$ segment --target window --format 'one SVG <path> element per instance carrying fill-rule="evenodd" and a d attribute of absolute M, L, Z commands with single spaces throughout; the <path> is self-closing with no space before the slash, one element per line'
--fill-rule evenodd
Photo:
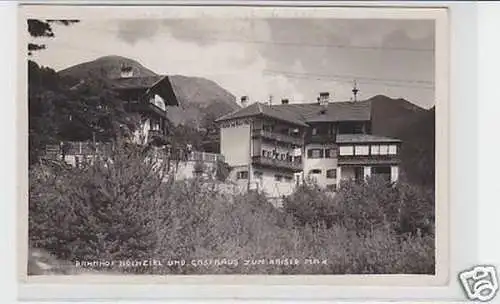
<path fill-rule="evenodd" d="M 259 171 L 255 171 L 254 173 L 254 177 L 261 179 L 262 179 L 263 175 L 263 173 Z"/>
<path fill-rule="evenodd" d="M 330 179 L 335 179 L 337 176 L 337 170 L 335 169 L 328 169 L 326 172 L 326 177 Z"/>
<path fill-rule="evenodd" d="M 353 155 L 353 147 L 351 146 L 341 146 L 339 149 L 340 156 L 341 155 Z"/>
<path fill-rule="evenodd" d="M 237 174 L 237 179 L 248 179 L 248 171 L 239 171 Z"/>
<path fill-rule="evenodd" d="M 322 158 L 323 156 L 323 149 L 309 149 L 308 152 L 308 158 Z"/>
<path fill-rule="evenodd" d="M 294 179 L 290 176 L 286 176 L 284 177 L 287 182 L 289 182 L 293 180 Z"/>
<path fill-rule="evenodd" d="M 332 148 L 328 149 L 325 149 L 325 158 L 335 158 L 336 156 L 336 149 Z"/>
<path fill-rule="evenodd" d="M 159 131 L 160 129 L 160 122 L 155 120 L 152 120 L 150 124 L 150 126 L 151 130 L 155 130 Z"/>
<path fill-rule="evenodd" d="M 280 175 L 275 175 L 274 178 L 275 176 L 275 181 L 282 181 L 282 176 Z"/>
<path fill-rule="evenodd" d="M 309 171 L 309 174 L 321 174 L 322 171 L 319 169 L 313 169 Z"/>
<path fill-rule="evenodd" d="M 380 148 L 380 155 L 387 155 L 388 153 L 388 146 L 386 145 L 381 145 Z"/>
<path fill-rule="evenodd" d="M 377 145 L 372 145 L 371 148 L 371 154 L 374 155 L 379 155 L 380 153 L 379 154 L 380 150 L 380 147 Z"/>
<path fill-rule="evenodd" d="M 388 153 L 391 155 L 396 155 L 397 153 L 397 146 L 395 145 L 391 145 L 390 144 Z"/>
<path fill-rule="evenodd" d="M 369 146 L 355 146 L 355 155 L 368 155 L 369 153 Z"/>

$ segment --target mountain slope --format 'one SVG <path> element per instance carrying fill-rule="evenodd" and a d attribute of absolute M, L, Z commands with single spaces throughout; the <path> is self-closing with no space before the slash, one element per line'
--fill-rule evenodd
<path fill-rule="evenodd" d="M 168 107 L 168 118 L 175 124 L 188 124 L 197 127 L 208 117 L 218 117 L 239 108 L 234 96 L 214 82 L 204 78 L 175 75 L 170 77 L 173 86 L 182 107 Z M 92 61 L 79 64 L 65 69 L 58 72 L 60 76 L 74 78 L 78 79 L 92 77 L 117 78 L 120 76 L 121 67 L 124 65 L 132 67 L 133 75 L 141 77 L 158 75 L 138 62 L 131 59 L 119 56 L 104 56 Z"/>
<path fill-rule="evenodd" d="M 79 64 L 59 71 L 60 76 L 66 77 L 81 78 L 94 77 L 98 76 L 108 78 L 119 78 L 120 76 L 122 65 L 131 66 L 134 74 L 135 75 L 141 77 L 158 75 L 156 73 L 148 69 L 136 61 L 120 56 L 111 55 L 98 58 L 96 60 Z"/>
<path fill-rule="evenodd" d="M 393 99 L 382 95 L 378 95 L 370 98 L 372 105 L 372 131 L 374 135 L 394 136 L 394 137 L 398 136 L 401 128 L 410 125 L 415 121 L 420 119 L 422 114 L 428 111 L 404 99 Z"/>
<path fill-rule="evenodd" d="M 372 102 L 372 134 L 398 138 L 402 140 L 401 156 L 402 162 L 401 167 L 404 178 L 414 183 L 425 185 L 433 185 L 435 173 L 435 113 L 434 108 L 427 110 L 419 107 L 403 99 L 393 99 L 380 95 L 370 99 Z"/>
<path fill-rule="evenodd" d="M 169 107 L 167 116 L 175 124 L 194 124 L 198 126 L 208 117 L 218 117 L 238 109 L 239 105 L 235 101 L 235 97 L 230 93 L 211 80 L 198 77 L 189 77 L 178 75 L 170 76 L 174 89 L 183 108 Z"/>

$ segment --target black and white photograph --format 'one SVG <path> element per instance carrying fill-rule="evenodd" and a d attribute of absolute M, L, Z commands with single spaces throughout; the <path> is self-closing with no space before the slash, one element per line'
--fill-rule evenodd
<path fill-rule="evenodd" d="M 436 161 L 436 105 L 436 20 L 372 15 L 368 18 L 333 16 L 296 7 L 297 14 L 189 15 L 118 17 L 97 10 L 92 17 L 38 15 L 23 20 L 26 78 L 28 173 L 26 261 L 27 276 L 120 275 L 126 276 L 167 275 L 436 275 L 437 215 L 439 178 Z"/>

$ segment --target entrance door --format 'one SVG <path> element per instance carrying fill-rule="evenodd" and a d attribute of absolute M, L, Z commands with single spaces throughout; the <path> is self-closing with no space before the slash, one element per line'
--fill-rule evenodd
<path fill-rule="evenodd" d="M 363 181 L 364 179 L 364 168 L 362 167 L 356 167 L 354 168 L 355 180 L 358 181 Z"/>

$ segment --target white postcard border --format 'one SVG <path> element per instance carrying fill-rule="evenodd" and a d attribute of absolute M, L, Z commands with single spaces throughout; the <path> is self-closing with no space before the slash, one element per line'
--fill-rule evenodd
<path fill-rule="evenodd" d="M 183 286 L 175 285 L 158 285 L 148 288 L 160 291 L 166 289 L 170 290 L 169 295 L 178 295 L 192 289 L 194 285 L 201 298 L 206 298 L 208 293 L 222 298 L 229 295 L 247 298 L 256 298 L 256 293 L 250 290 L 254 288 L 262 288 L 276 291 L 273 298 L 282 298 L 292 294 L 294 299 L 299 299 L 303 297 L 296 295 L 299 288 L 310 296 L 314 294 L 319 299 L 327 299 L 336 294 L 344 298 L 357 297 L 357 288 L 351 286 L 370 285 L 363 288 L 376 297 L 383 298 L 393 298 L 384 292 L 380 293 L 381 286 L 398 286 L 398 289 L 413 293 L 417 293 L 420 298 L 426 295 L 416 291 L 425 287 L 414 287 L 420 285 L 438 285 L 442 287 L 434 287 L 435 292 L 441 293 L 449 289 L 450 284 L 455 285 L 448 271 L 448 261 L 453 263 L 453 257 L 449 260 L 448 227 L 448 200 L 453 201 L 453 206 L 457 208 L 456 201 L 462 199 L 448 191 L 448 180 L 452 184 L 450 188 L 456 193 L 466 191 L 462 189 L 457 189 L 453 183 L 453 165 L 459 157 L 462 161 L 464 156 L 470 157 L 472 151 L 462 150 L 462 155 L 455 155 L 454 150 L 448 151 L 449 147 L 453 147 L 461 140 L 453 136 L 460 128 L 453 130 L 449 129 L 448 117 L 455 128 L 453 119 L 457 119 L 456 107 L 466 107 L 460 88 L 456 84 L 462 81 L 464 75 L 450 75 L 447 67 L 449 60 L 447 53 L 448 44 L 447 21 L 442 18 L 437 21 L 436 27 L 437 33 L 436 47 L 437 51 L 436 58 L 436 112 L 438 116 L 436 134 L 441 137 L 437 141 L 437 162 L 438 199 L 437 214 L 436 218 L 438 235 L 437 276 L 414 276 L 410 275 L 396 276 L 375 275 L 365 276 L 317 276 L 286 276 L 279 278 L 271 276 L 226 276 L 217 278 L 218 282 L 214 282 L 214 276 L 207 276 L 202 279 L 198 276 L 161 278 L 149 276 L 129 278 L 117 277 L 120 283 L 128 283 L 126 288 L 129 292 L 122 290 L 123 295 L 127 294 L 133 297 L 141 289 L 141 285 L 128 285 L 134 283 L 163 283 L 167 282 L 171 284 L 182 282 Z M 83 277 L 64 277 L 57 278 L 53 277 L 49 278 L 50 285 L 42 284 L 48 282 L 46 278 L 41 277 L 30 279 L 28 283 L 20 287 L 24 294 L 30 293 L 37 289 L 43 288 L 46 292 L 58 290 L 60 298 L 72 299 L 75 295 L 70 291 L 80 290 L 90 288 L 94 298 L 108 298 L 116 289 L 124 289 L 118 285 L 102 285 L 110 279 L 103 276 L 92 277 L 90 281 Z M 455 14 L 455 19 L 449 18 L 452 26 L 457 26 L 457 20 L 464 23 L 465 6 L 448 4 Z M 26 225 L 21 219 L 26 220 L 25 215 L 19 219 L 20 241 L 26 234 Z M 26 61 L 23 57 L 20 62 L 22 68 L 19 77 L 20 83 L 25 82 Z M 448 78 L 451 82 L 452 96 L 456 95 L 453 104 L 449 107 L 448 100 Z M 26 117 L 22 117 L 27 111 L 20 94 L 20 121 L 24 121 Z M 459 52 L 455 52 L 451 59 L 452 67 L 459 66 L 464 62 L 456 62 Z M 65 285 L 63 289 L 52 283 L 71 283 L 91 283 L 87 285 Z M 456 50 L 457 44 L 457 32 L 452 36 L 451 45 L 452 50 Z M 394 9 L 387 9 L 387 16 L 376 10 L 378 17 L 389 18 Z M 246 285 L 252 277 L 258 280 L 258 287 Z M 346 8 L 339 9 L 340 15 L 347 18 L 350 10 Z M 19 151 L 27 151 L 27 146 L 21 140 L 18 146 Z M 27 131 L 26 126 L 18 124 L 18 133 L 22 134 Z M 19 266 L 21 271 L 26 269 L 26 263 L 20 259 Z M 366 13 L 361 13 L 349 18 L 367 18 Z M 25 54 L 25 45 L 20 43 L 19 54 Z M 26 246 L 19 242 L 20 252 L 26 252 Z M 432 9 L 426 9 L 423 14 L 434 14 Z M 417 6 L 429 6 L 430 3 L 419 2 Z M 64 13 L 63 17 L 72 18 L 70 8 L 68 14 Z M 26 190 L 26 181 L 19 181 L 25 186 L 19 190 Z M 415 10 L 409 9 L 408 13 L 414 16 L 419 13 L 411 12 Z M 349 286 L 351 287 L 326 286 L 331 284 Z M 44 293 L 38 293 L 40 299 L 44 298 Z M 457 231 L 455 222 L 451 231 Z M 466 58 L 474 54 L 461 54 Z M 19 33 L 27 33 L 22 27 Z M 137 15 L 137 8 L 134 9 L 133 15 Z M 456 18 L 457 14 L 462 14 L 462 18 Z M 241 8 L 234 11 L 241 14 Z M 373 9 L 362 9 L 369 11 L 373 14 Z M 458 35 L 458 41 L 465 38 Z M 452 214 L 451 218 L 455 218 L 455 210 Z M 412 18 L 422 19 L 421 15 Z M 325 294 L 325 287 L 330 291 Z M 151 293 L 147 292 L 149 296 L 155 297 Z M 390 5 L 398 5 L 391 1 Z M 329 2 L 319 2 L 324 5 Z M 470 27 L 472 22 L 466 22 Z M 21 94 L 25 88 L 20 88 Z M 406 1 L 405 6 L 411 5 Z M 160 13 L 157 8 L 155 14 Z M 126 18 L 126 14 L 119 15 Z M 356 2 L 355 6 L 362 5 Z M 292 284 L 301 286 L 288 286 Z M 82 12 L 82 7 L 77 10 Z M 462 117 L 458 116 L 460 122 Z M 147 295 L 142 293 L 141 297 Z M 61 16 L 58 11 L 57 16 Z M 443 200 L 447 204 L 442 204 Z"/>

